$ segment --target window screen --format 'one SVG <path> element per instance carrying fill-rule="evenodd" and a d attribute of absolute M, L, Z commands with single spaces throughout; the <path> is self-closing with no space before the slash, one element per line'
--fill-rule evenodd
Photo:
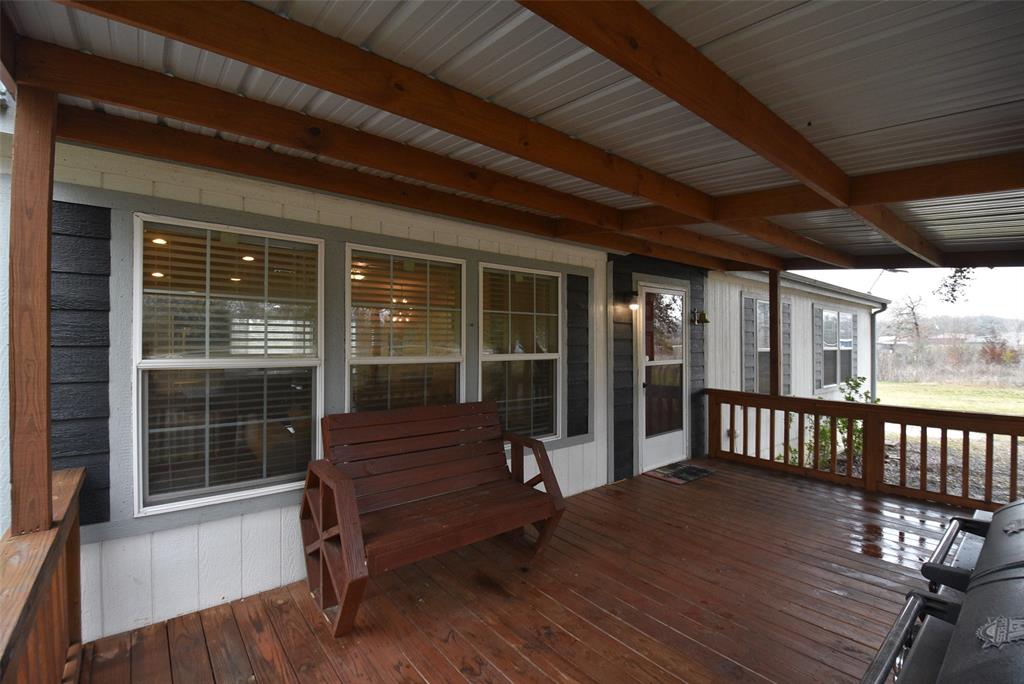
<path fill-rule="evenodd" d="M 560 357 L 560 276 L 488 267 L 482 270 L 481 305 L 481 383 L 483 400 L 496 400 L 506 430 L 533 436 L 557 435 L 557 391 Z"/>
<path fill-rule="evenodd" d="M 300 479 L 316 449 L 315 428 L 319 358 L 318 244 L 230 230 L 175 225 L 169 222 L 143 221 L 140 273 L 142 300 L 140 381 L 143 505 L 156 505 Z"/>
<path fill-rule="evenodd" d="M 361 411 L 456 403 L 460 398 L 463 329 L 462 304 L 463 264 L 420 257 L 355 250 L 351 254 L 349 338 L 350 411 Z"/>

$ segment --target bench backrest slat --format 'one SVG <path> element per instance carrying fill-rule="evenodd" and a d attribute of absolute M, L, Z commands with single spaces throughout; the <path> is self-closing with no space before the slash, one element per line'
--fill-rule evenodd
<path fill-rule="evenodd" d="M 322 421 L 325 457 L 354 481 L 359 510 L 364 513 L 501 479 L 511 477 L 506 464 L 497 407 L 494 402 L 478 402 L 468 404 L 328 415 Z"/>

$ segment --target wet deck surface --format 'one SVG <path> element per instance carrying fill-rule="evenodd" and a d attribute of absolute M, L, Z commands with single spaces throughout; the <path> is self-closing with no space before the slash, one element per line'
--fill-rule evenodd
<path fill-rule="evenodd" d="M 502 540 L 489 541 L 373 579 L 353 634 L 336 641 L 301 583 L 86 645 L 82 682 L 234 682 L 437 681 L 757 682 L 854 681 L 860 677 L 909 589 L 925 586 L 916 570 L 940 538 L 946 518 L 957 509 L 886 497 L 723 462 L 694 461 L 715 473 L 682 486 L 643 476 L 573 497 L 547 555 L 525 570 L 526 552 Z"/>

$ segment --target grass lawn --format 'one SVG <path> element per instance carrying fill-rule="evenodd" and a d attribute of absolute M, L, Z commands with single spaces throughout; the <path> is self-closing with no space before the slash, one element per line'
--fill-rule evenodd
<path fill-rule="evenodd" d="M 878 382 L 878 394 L 882 404 L 898 405 L 922 408 L 1024 416 L 1024 389 L 926 383 L 904 383 Z"/>

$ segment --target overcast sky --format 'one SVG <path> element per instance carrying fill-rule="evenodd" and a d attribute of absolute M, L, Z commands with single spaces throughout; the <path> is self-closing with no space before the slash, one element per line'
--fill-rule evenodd
<path fill-rule="evenodd" d="M 858 291 L 871 293 L 891 300 L 895 304 L 909 296 L 922 298 L 925 316 L 946 315 L 958 316 L 979 315 L 990 315 L 1016 319 L 1024 319 L 1024 267 L 1016 268 L 975 269 L 973 279 L 966 289 L 965 295 L 954 305 L 944 303 L 934 293 L 945 276 L 952 271 L 945 269 L 908 269 L 904 272 L 893 272 L 876 270 L 837 270 L 793 271 L 798 274 Z"/>

